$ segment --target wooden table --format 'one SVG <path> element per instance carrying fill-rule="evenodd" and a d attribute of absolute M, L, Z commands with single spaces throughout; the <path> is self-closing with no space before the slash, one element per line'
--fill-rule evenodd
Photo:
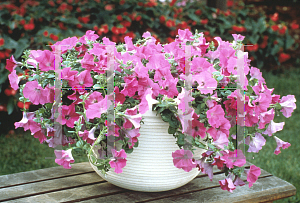
<path fill-rule="evenodd" d="M 194 180 L 182 187 L 171 191 L 154 193 L 138 192 L 122 189 L 107 182 L 97 175 L 86 161 L 85 162 L 72 165 L 72 169 L 64 169 L 60 166 L 51 168 L 0 176 L 0 202 L 19 202 L 24 203 L 28 202 L 32 203 L 45 202 L 49 203 L 54 202 L 99 202 L 103 203 L 110 202 L 117 203 L 122 202 L 126 203 L 131 202 L 154 202 L 158 203 L 175 202 L 181 203 L 200 202 L 220 202 L 224 203 L 241 202 L 245 203 L 266 202 L 271 202 L 275 200 L 292 196 L 296 194 L 296 188 L 289 183 L 263 170 L 257 182 L 249 189 L 248 183 L 243 187 L 238 187 L 231 193 L 220 188 L 218 181 L 225 178 L 224 173 L 215 168 L 213 181 L 209 180 L 208 176 L 201 173 Z M 250 167 L 248 161 L 246 169 Z M 246 180 L 246 175 L 241 179 Z"/>

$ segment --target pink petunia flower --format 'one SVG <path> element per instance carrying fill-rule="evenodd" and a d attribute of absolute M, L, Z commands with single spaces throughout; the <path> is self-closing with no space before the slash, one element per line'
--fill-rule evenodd
<path fill-rule="evenodd" d="M 92 119 L 96 117 L 99 118 L 101 118 L 101 114 L 107 112 L 107 110 L 111 104 L 111 101 L 109 100 L 107 95 L 104 96 L 106 97 L 99 102 L 94 104 L 89 105 L 89 107 L 86 111 L 86 116 L 88 119 Z"/>
<path fill-rule="evenodd" d="M 279 103 L 280 103 L 280 104 L 283 108 L 281 110 L 282 114 L 287 118 L 291 116 L 292 112 L 296 109 L 296 103 L 295 105 L 296 100 L 294 95 L 286 95 L 288 96 L 283 96 L 281 99 Z"/>
<path fill-rule="evenodd" d="M 95 134 L 96 127 L 93 127 L 90 131 L 84 130 L 84 132 L 79 131 L 78 134 L 81 138 L 82 137 L 83 140 L 92 145 L 93 145 L 93 144 L 97 138 L 94 137 L 94 132 Z"/>
<path fill-rule="evenodd" d="M 62 112 L 61 121 L 59 117 L 57 118 L 57 122 L 62 123 L 60 124 L 64 125 L 66 124 L 68 127 L 73 128 L 74 126 L 74 122 L 78 120 L 80 115 L 75 112 L 75 105 L 73 102 L 71 105 L 67 106 L 68 105 L 63 105 L 62 107 L 61 114 Z"/>
<path fill-rule="evenodd" d="M 75 77 L 76 74 L 77 76 L 78 71 L 75 71 L 71 70 L 71 67 L 66 67 L 65 69 L 64 67 L 61 73 L 61 79 L 67 80 L 70 81 L 74 81 Z"/>
<path fill-rule="evenodd" d="M 261 169 L 258 167 L 254 165 L 252 165 L 251 164 L 250 169 L 244 169 L 244 171 L 247 175 L 247 180 L 249 183 L 249 188 L 251 188 L 253 184 L 254 183 L 256 182 L 261 173 Z"/>
<path fill-rule="evenodd" d="M 232 193 L 234 192 L 232 191 L 236 189 L 236 188 L 234 184 L 233 183 L 231 176 L 228 176 L 230 177 L 223 179 L 225 180 L 219 180 L 219 184 L 220 184 L 222 190 L 226 190 Z"/>
<path fill-rule="evenodd" d="M 48 50 L 44 50 L 41 55 L 35 58 L 35 59 L 39 64 L 39 66 L 40 70 L 44 71 L 55 70 L 55 56 L 52 52 Z"/>
<path fill-rule="evenodd" d="M 261 133 L 256 132 L 254 137 L 253 137 L 250 142 L 250 136 L 248 136 L 245 140 L 245 144 L 249 145 L 249 148 L 247 152 L 251 152 L 258 153 L 262 148 L 262 146 L 264 146 L 266 142 L 265 138 L 260 134 Z"/>
<path fill-rule="evenodd" d="M 47 139 L 44 133 L 43 134 L 44 129 L 42 129 L 33 134 L 34 136 L 34 138 L 38 138 L 41 144 Z"/>
<path fill-rule="evenodd" d="M 222 105 L 218 105 L 214 106 L 214 107 L 210 109 L 206 112 L 208 120 L 209 123 L 212 127 L 217 128 L 221 125 L 220 124 L 219 120 L 223 118 L 224 118 L 225 113 L 221 106 Z"/>
<path fill-rule="evenodd" d="M 192 169 L 196 167 L 196 164 L 192 161 L 193 155 L 193 154 L 190 150 L 186 150 L 182 149 L 181 150 L 177 150 L 174 152 L 172 152 L 173 162 L 175 167 L 182 169 L 187 172 L 191 171 Z"/>
<path fill-rule="evenodd" d="M 32 103 L 36 105 L 41 104 L 45 104 L 47 101 L 48 95 L 48 91 L 46 91 L 39 85 L 37 81 L 29 81 L 31 82 L 27 82 L 23 90 L 23 94 L 25 98 L 28 98 Z"/>
<path fill-rule="evenodd" d="M 18 90 L 19 89 L 19 85 L 18 85 L 20 81 L 20 80 L 17 74 L 16 75 L 16 70 L 13 70 L 8 76 L 11 87 L 15 90 Z"/>
<path fill-rule="evenodd" d="M 80 74 L 75 76 L 74 81 L 69 80 L 69 85 L 72 87 L 82 88 L 89 87 L 93 86 L 93 80 L 91 76 L 89 71 L 87 70 L 85 70 L 80 73 Z"/>
<path fill-rule="evenodd" d="M 274 154 L 279 155 L 277 154 L 281 153 L 280 148 L 285 149 L 291 146 L 291 144 L 287 142 L 282 141 L 282 140 L 275 136 L 274 137 L 274 138 L 277 144 L 277 146 L 274 152 Z"/>
<path fill-rule="evenodd" d="M 117 173 L 121 173 L 123 172 L 122 169 L 123 168 L 126 166 L 126 161 L 127 163 L 126 157 L 127 159 L 127 155 L 124 150 L 124 149 L 119 150 L 121 151 L 117 151 L 114 149 L 110 150 L 112 151 L 113 157 L 111 161 L 109 163 L 111 167 L 111 168 L 115 168 L 114 172 Z"/>
<path fill-rule="evenodd" d="M 277 132 L 282 130 L 285 123 L 286 122 L 276 123 L 272 120 L 271 120 L 267 128 L 263 133 L 263 134 L 267 134 L 269 136 L 273 136 L 271 135 Z"/>
<path fill-rule="evenodd" d="M 12 72 L 17 66 L 22 65 L 22 63 L 18 62 L 14 59 L 13 54 L 10 59 L 6 59 L 6 67 L 4 67 L 8 70 L 10 71 L 8 72 Z"/>
<path fill-rule="evenodd" d="M 75 160 L 74 159 L 72 156 L 72 152 L 71 154 L 72 149 L 67 149 L 69 150 L 64 151 L 66 150 L 54 150 L 54 152 L 56 156 L 55 162 L 59 165 L 61 165 L 66 169 L 70 169 L 71 167 L 70 163 L 74 163 Z"/>

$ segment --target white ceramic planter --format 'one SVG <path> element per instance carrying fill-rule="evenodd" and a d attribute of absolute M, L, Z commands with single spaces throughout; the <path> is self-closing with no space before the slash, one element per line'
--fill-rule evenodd
<path fill-rule="evenodd" d="M 179 149 L 176 143 L 176 139 L 172 135 L 168 134 L 168 130 L 169 124 L 163 121 L 158 113 L 156 117 L 156 111 L 150 110 L 143 115 L 144 120 L 144 124 L 141 124 L 139 141 L 139 145 L 131 154 L 127 154 L 127 162 L 122 173 L 117 174 L 114 172 L 114 168 L 107 172 L 106 177 L 92 164 L 91 165 L 96 172 L 105 180 L 117 186 L 127 189 L 146 192 L 157 192 L 171 190 L 183 186 L 195 178 L 200 173 L 196 167 L 189 172 L 176 168 L 173 163 L 172 153 Z M 198 158 L 205 151 L 201 149 L 198 149 L 193 156 Z"/>

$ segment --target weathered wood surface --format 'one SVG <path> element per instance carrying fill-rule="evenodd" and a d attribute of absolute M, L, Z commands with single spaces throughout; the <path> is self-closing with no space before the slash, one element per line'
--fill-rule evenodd
<path fill-rule="evenodd" d="M 242 187 L 238 187 L 231 193 L 221 190 L 218 181 L 225 178 L 224 174 L 214 166 L 214 177 L 212 182 L 207 175 L 201 173 L 192 181 L 186 185 L 177 189 L 171 191 L 151 193 L 130 191 L 120 188 L 109 183 L 104 180 L 95 173 L 88 163 L 72 164 L 72 169 L 67 170 L 61 167 L 57 167 L 8 175 L 0 176 L 0 202 L 48 202 L 75 202 L 79 201 L 86 202 L 155 202 L 159 203 L 170 202 L 225 202 L 266 202 L 288 197 L 296 194 L 296 188 L 289 183 L 278 178 L 263 170 L 257 182 L 249 189 L 248 184 Z M 247 163 L 246 168 L 253 164 Z M 246 181 L 246 175 L 241 178 Z"/>

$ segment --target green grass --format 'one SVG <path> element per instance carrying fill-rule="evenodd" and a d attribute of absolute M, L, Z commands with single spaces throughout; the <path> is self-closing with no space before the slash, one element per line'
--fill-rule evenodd
<path fill-rule="evenodd" d="M 275 122 L 285 122 L 284 129 L 281 131 L 276 133 L 275 135 L 284 141 L 291 143 L 291 146 L 287 149 L 281 150 L 280 155 L 275 155 L 274 151 L 276 147 L 276 143 L 273 137 L 268 137 L 266 144 L 258 154 L 252 153 L 254 156 L 254 160 L 248 160 L 252 163 L 276 176 L 293 184 L 297 189 L 297 193 L 296 197 L 292 197 L 281 200 L 275 201 L 276 203 L 283 202 L 300 202 L 300 143 L 299 138 L 300 116 L 300 94 L 299 90 L 300 72 L 300 68 L 293 71 L 287 71 L 284 73 L 276 75 L 269 73 L 263 72 L 263 77 L 265 78 L 268 88 L 275 88 L 273 93 L 283 96 L 290 94 L 295 95 L 297 100 L 297 109 L 293 112 L 292 117 L 286 118 L 283 116 L 275 117 Z M 45 159 L 45 157 L 55 157 L 53 150 L 46 145 L 39 143 L 38 139 L 27 133 L 22 133 L 21 135 L 8 137 L 0 136 L 0 146 L 1 150 L 0 163 L 0 175 L 2 175 L 51 167 L 58 166 L 54 161 L 54 159 Z M 79 157 L 74 155 L 77 164 L 78 162 L 87 161 L 86 156 Z"/>
<path fill-rule="evenodd" d="M 22 133 L 17 133 L 13 135 L 8 136 L 0 136 L 0 147 L 1 151 L 0 162 L 0 175 L 4 175 L 9 174 L 46 168 L 58 166 L 55 162 L 55 158 L 54 149 L 49 147 L 45 144 L 40 144 L 39 140 L 35 138 L 28 132 L 17 131 Z M 86 156 L 77 156 L 73 154 L 76 163 L 88 161 Z"/>
<path fill-rule="evenodd" d="M 282 96 L 285 96 L 289 94 L 295 95 L 297 101 L 296 103 L 297 107 L 290 118 L 286 118 L 283 116 L 275 116 L 274 122 L 285 122 L 283 130 L 273 134 L 284 141 L 291 143 L 291 146 L 287 149 L 281 149 L 281 153 L 277 155 L 274 154 L 274 151 L 277 145 L 273 137 L 268 137 L 266 145 L 262 149 L 258 154 L 252 153 L 254 156 L 254 160 L 249 160 L 250 162 L 276 176 L 292 184 L 297 188 L 297 192 L 296 196 L 275 201 L 273 201 L 277 203 L 290 202 L 300 202 L 300 141 L 299 137 L 300 117 L 300 93 L 299 89 L 300 73 L 299 67 L 298 69 L 287 71 L 281 74 L 275 75 L 269 72 L 270 73 L 263 72 L 263 77 L 265 78 L 266 82 L 268 88 L 274 88 L 273 94 L 278 94 Z"/>

